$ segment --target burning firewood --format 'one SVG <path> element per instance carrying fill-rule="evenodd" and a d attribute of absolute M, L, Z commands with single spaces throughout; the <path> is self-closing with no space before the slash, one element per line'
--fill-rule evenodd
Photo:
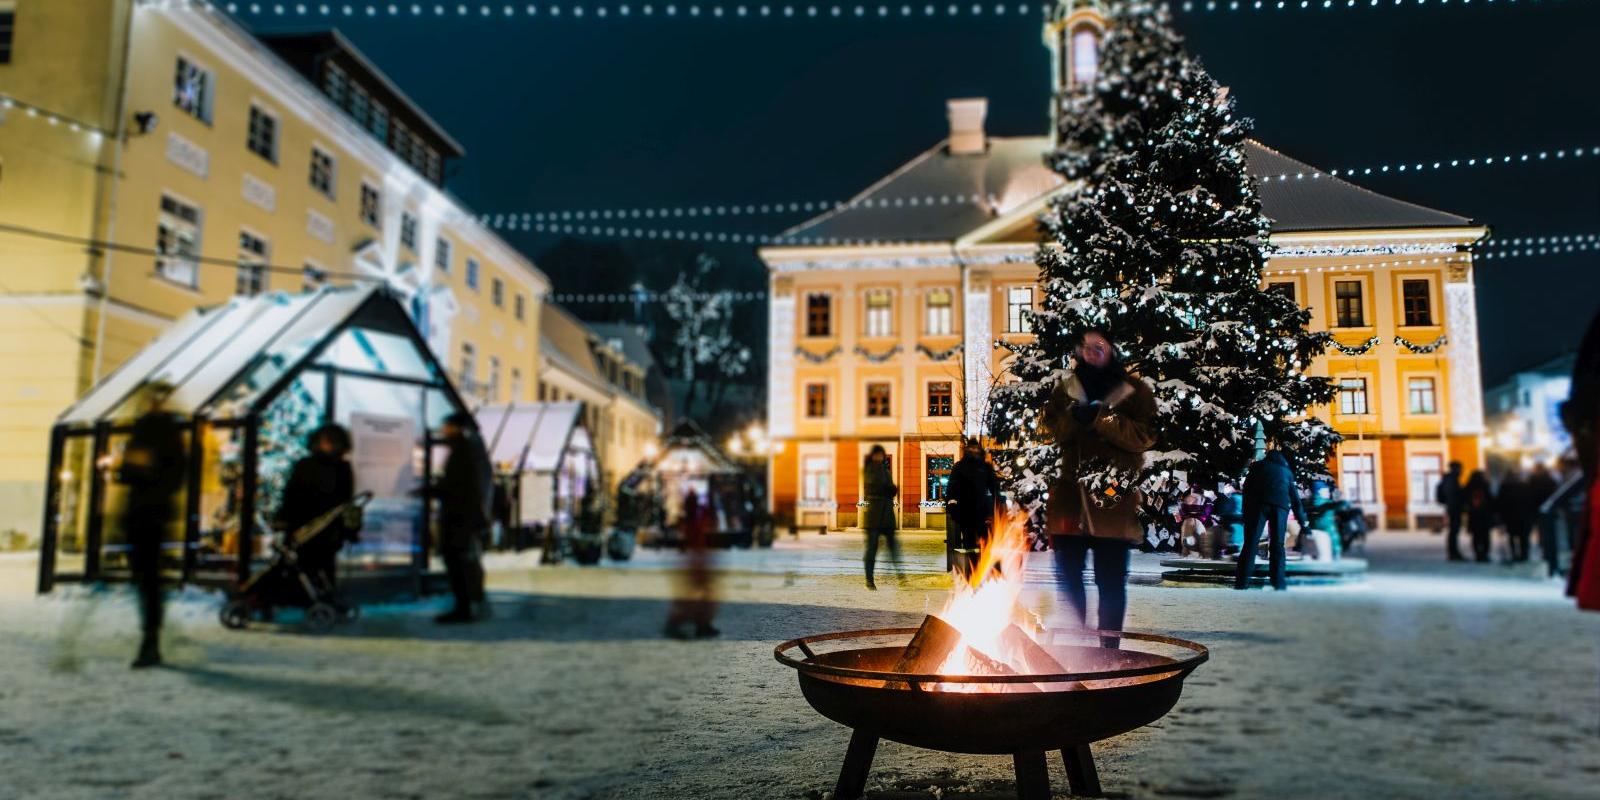
<path fill-rule="evenodd" d="M 975 667 L 972 674 L 995 675 L 1016 675 L 1021 674 L 1009 664 L 991 657 L 968 645 L 965 652 L 968 663 Z M 1004 693 L 1028 693 L 1042 691 L 1033 683 L 997 683 L 984 685 L 985 691 Z"/>
<path fill-rule="evenodd" d="M 928 615 L 891 670 L 898 673 L 921 674 L 937 673 L 940 667 L 963 639 L 962 632 L 936 616 Z"/>
<path fill-rule="evenodd" d="M 1068 669 L 1017 625 L 1013 623 L 1000 634 L 1001 646 L 1013 654 L 1013 658 L 1020 661 L 1027 674 L 1038 675 L 1067 673 Z M 1079 689 L 1084 688 L 1080 682 L 1069 682 L 1067 689 Z"/>

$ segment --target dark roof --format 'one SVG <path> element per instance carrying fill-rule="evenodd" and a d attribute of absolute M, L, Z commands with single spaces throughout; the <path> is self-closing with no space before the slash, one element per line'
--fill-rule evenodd
<path fill-rule="evenodd" d="M 642 326 L 625 323 L 586 323 L 601 339 L 616 342 L 626 359 L 644 371 L 648 371 L 655 366 L 656 362 L 648 344 L 646 332 Z"/>
<path fill-rule="evenodd" d="M 784 235 L 808 239 L 879 240 L 922 242 L 951 242 L 1057 188 L 1064 182 L 1043 163 L 1049 139 L 1042 137 L 992 137 L 984 154 L 950 155 L 943 141 L 851 199 L 852 205 L 826 213 L 786 231 Z M 1264 181 L 1259 186 L 1264 209 L 1277 232 L 1453 227 L 1473 225 L 1470 219 L 1384 196 L 1322 172 L 1251 140 L 1245 146 L 1248 169 L 1257 178 L 1305 173 L 1308 178 Z"/>

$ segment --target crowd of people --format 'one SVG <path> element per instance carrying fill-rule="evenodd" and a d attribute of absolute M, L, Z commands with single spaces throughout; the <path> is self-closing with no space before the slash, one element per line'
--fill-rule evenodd
<path fill-rule="evenodd" d="M 1491 562 L 1495 530 L 1503 531 L 1502 563 L 1518 563 L 1530 561 L 1536 531 L 1540 557 L 1551 576 L 1563 574 L 1563 554 L 1571 549 L 1568 535 L 1581 511 L 1581 491 L 1561 491 L 1564 486 L 1576 488 L 1581 485 L 1576 461 L 1563 462 L 1559 472 L 1542 463 L 1509 469 L 1495 482 L 1485 470 L 1475 470 L 1462 481 L 1463 468 L 1461 462 L 1452 462 L 1436 488 L 1435 499 L 1444 510 L 1447 558 L 1452 561 L 1466 561 L 1460 542 L 1462 527 L 1468 531 L 1473 561 Z"/>

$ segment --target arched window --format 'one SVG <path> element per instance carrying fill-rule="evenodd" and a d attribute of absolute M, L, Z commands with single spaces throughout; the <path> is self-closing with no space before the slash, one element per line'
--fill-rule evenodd
<path fill-rule="evenodd" d="M 1071 51 L 1073 84 L 1082 87 L 1091 85 L 1095 80 L 1098 68 L 1098 32 L 1092 27 L 1086 26 L 1080 28 L 1073 33 Z"/>

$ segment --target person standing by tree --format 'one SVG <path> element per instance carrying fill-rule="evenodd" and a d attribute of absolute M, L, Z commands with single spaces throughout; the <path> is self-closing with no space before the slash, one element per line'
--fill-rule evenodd
<path fill-rule="evenodd" d="M 468 623 L 488 613 L 481 556 L 490 525 L 491 475 L 489 460 L 472 418 L 464 412 L 456 412 L 445 419 L 441 433 L 449 451 L 440 477 L 431 488 L 439 503 L 439 552 L 444 560 L 454 601 L 454 608 L 435 619 L 442 624 Z"/>
<path fill-rule="evenodd" d="M 1496 498 L 1486 474 L 1481 470 L 1475 470 L 1468 479 L 1463 489 L 1463 505 L 1470 534 L 1475 561 L 1482 563 L 1490 561 L 1491 539 L 1492 531 L 1496 523 Z"/>
<path fill-rule="evenodd" d="M 1076 348 L 1073 367 L 1056 385 L 1041 418 L 1060 455 L 1059 478 L 1050 486 L 1045 525 L 1055 557 L 1058 584 L 1077 623 L 1089 625 L 1083 568 L 1092 554 L 1096 587 L 1099 593 L 1098 631 L 1122 631 L 1126 609 L 1126 584 L 1131 548 L 1144 538 L 1135 486 L 1147 451 L 1154 445 L 1156 406 L 1152 390 L 1142 379 L 1125 371 L 1108 332 L 1092 329 L 1083 334 Z"/>
<path fill-rule="evenodd" d="M 1246 590 L 1252 577 L 1262 529 L 1266 526 L 1269 537 L 1269 560 L 1270 582 L 1275 591 L 1287 590 L 1286 569 L 1286 549 L 1287 519 L 1291 510 L 1303 529 L 1310 527 L 1309 518 L 1302 503 L 1296 478 L 1289 460 L 1280 449 L 1273 449 L 1249 468 L 1243 487 L 1245 518 L 1245 542 L 1238 558 L 1234 586 L 1236 590 Z"/>
<path fill-rule="evenodd" d="M 894 501 L 898 494 L 898 487 L 893 480 L 892 471 L 886 451 L 882 445 L 873 445 L 866 458 L 863 468 L 863 494 L 866 505 L 863 510 L 861 525 L 866 534 L 865 564 L 866 584 L 869 589 L 876 589 L 874 578 L 875 564 L 880 538 L 887 544 L 890 562 L 896 572 L 900 573 L 900 555 L 896 536 L 897 524 Z"/>
<path fill-rule="evenodd" d="M 160 642 L 164 601 L 161 579 L 161 550 L 170 525 L 177 516 L 176 495 L 184 484 L 187 462 L 180 422 L 163 408 L 172 387 L 162 383 L 146 383 L 140 390 L 139 406 L 142 412 L 135 422 L 116 474 L 116 480 L 128 488 L 120 522 L 130 548 L 130 568 L 139 595 L 142 633 L 139 651 L 131 666 L 137 670 L 161 665 Z"/>
<path fill-rule="evenodd" d="M 1446 473 L 1442 476 L 1435 490 L 1435 500 L 1442 508 L 1446 518 L 1447 536 L 1446 540 L 1447 556 L 1450 561 L 1465 561 L 1460 549 L 1459 539 L 1465 508 L 1465 496 L 1461 481 L 1463 468 L 1460 461 L 1451 461 Z"/>
<path fill-rule="evenodd" d="M 1502 480 L 1497 499 L 1497 509 L 1506 529 L 1510 561 L 1516 563 L 1527 561 L 1530 556 L 1531 530 L 1537 519 L 1539 501 L 1534 499 L 1525 476 L 1520 470 L 1513 468 L 1507 472 Z"/>
<path fill-rule="evenodd" d="M 1001 496 L 998 477 L 995 468 L 988 460 L 981 440 L 974 436 L 964 439 L 963 456 L 951 470 L 946 498 L 947 512 L 956 523 L 958 536 L 956 545 L 959 555 L 954 566 L 965 576 L 971 569 L 971 560 L 987 541 L 991 533 L 997 506 Z"/>

